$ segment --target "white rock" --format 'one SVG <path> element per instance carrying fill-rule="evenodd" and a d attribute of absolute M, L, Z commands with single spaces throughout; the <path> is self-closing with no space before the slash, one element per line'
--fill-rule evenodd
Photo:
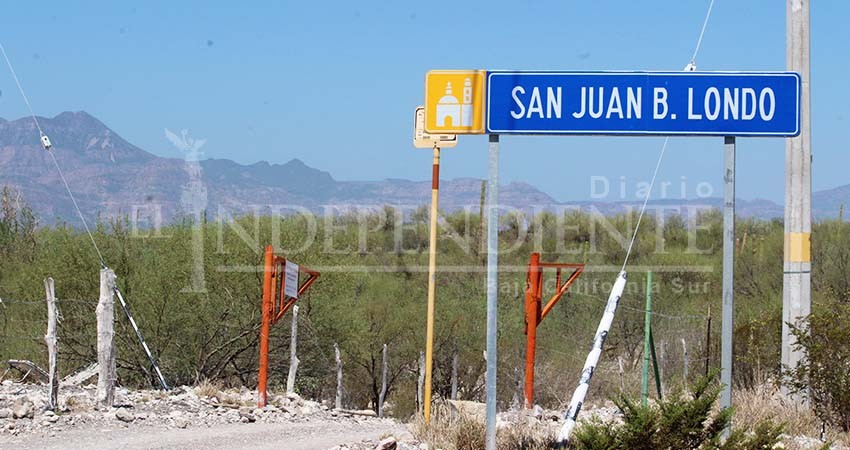
<path fill-rule="evenodd" d="M 115 418 L 122 421 L 127 423 L 135 421 L 135 415 L 130 411 L 126 408 L 119 408 L 115 413 Z"/>
<path fill-rule="evenodd" d="M 532 410 L 532 414 L 537 420 L 542 419 L 544 412 L 543 408 L 536 404 L 535 404 Z"/>
<path fill-rule="evenodd" d="M 459 415 L 478 420 L 484 420 L 486 411 L 486 405 L 483 403 L 471 401 L 459 400 L 449 400 L 448 402 L 453 412 Z"/>
<path fill-rule="evenodd" d="M 187 428 L 189 424 L 189 420 L 183 417 L 179 417 L 174 419 L 174 423 L 177 428 L 183 429 Z"/>
<path fill-rule="evenodd" d="M 397 450 L 398 444 L 396 438 L 391 436 L 380 441 L 378 445 L 376 446 L 375 450 Z"/>
<path fill-rule="evenodd" d="M 19 400 L 13 407 L 12 414 L 13 418 L 19 419 L 24 418 L 34 418 L 34 406 L 32 402 L 27 399 Z"/>

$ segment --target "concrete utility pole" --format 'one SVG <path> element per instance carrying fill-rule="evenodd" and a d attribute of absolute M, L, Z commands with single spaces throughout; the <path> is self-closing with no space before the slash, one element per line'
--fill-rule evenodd
<path fill-rule="evenodd" d="M 786 61 L 788 70 L 800 73 L 802 83 L 801 100 L 801 127 L 799 136 L 786 139 L 786 150 L 784 272 L 783 283 L 782 350 L 781 361 L 784 368 L 794 368 L 804 356 L 803 352 L 793 350 L 794 339 L 790 332 L 789 322 L 793 323 L 810 314 L 811 308 L 811 158 L 810 83 L 810 0 L 786 0 Z"/>

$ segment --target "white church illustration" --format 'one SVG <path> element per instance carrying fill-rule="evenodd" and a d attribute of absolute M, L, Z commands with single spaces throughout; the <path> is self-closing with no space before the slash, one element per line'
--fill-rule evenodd
<path fill-rule="evenodd" d="M 456 96 L 452 95 L 452 85 L 450 81 L 446 83 L 445 95 L 438 101 L 437 106 L 436 126 L 441 127 L 448 127 L 447 118 L 451 118 L 451 126 L 456 127 L 469 127 L 473 126 L 473 119 L 474 111 L 472 99 L 472 82 L 471 78 L 466 78 L 464 84 L 461 103 Z"/>

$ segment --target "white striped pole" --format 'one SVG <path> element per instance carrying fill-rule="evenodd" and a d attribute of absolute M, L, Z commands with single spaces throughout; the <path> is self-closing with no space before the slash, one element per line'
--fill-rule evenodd
<path fill-rule="evenodd" d="M 619 273 L 609 296 L 605 310 L 596 332 L 592 348 L 586 359 L 579 383 L 572 397 L 569 408 L 566 413 L 565 422 L 557 438 L 558 444 L 562 446 L 566 445 L 575 426 L 577 417 L 580 411 L 589 387 L 589 383 L 595 370 L 602 352 L 603 345 L 609 331 L 626 283 L 627 274 L 624 270 Z"/>
<path fill-rule="evenodd" d="M 159 379 L 160 384 L 163 389 L 168 390 L 170 389 L 167 384 L 154 357 L 144 339 L 131 313 L 128 305 L 125 301 L 120 291 L 116 286 L 114 290 L 122 306 L 126 316 L 127 316 L 136 334 L 138 340 L 142 346 Z"/>

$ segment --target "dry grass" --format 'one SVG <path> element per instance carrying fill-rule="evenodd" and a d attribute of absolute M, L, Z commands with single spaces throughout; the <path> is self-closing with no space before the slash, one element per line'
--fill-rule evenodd
<path fill-rule="evenodd" d="M 70 410 L 75 412 L 84 411 L 92 409 L 92 405 L 88 402 L 84 396 L 78 395 L 71 395 L 66 397 L 64 401 L 65 406 Z"/>
<path fill-rule="evenodd" d="M 733 426 L 737 428 L 753 429 L 756 424 L 766 419 L 785 424 L 785 434 L 791 436 L 805 436 L 817 438 L 821 435 L 822 423 L 810 408 L 799 405 L 783 397 L 777 388 L 771 383 L 765 383 L 755 388 L 748 390 L 733 391 L 733 404 L 735 411 L 733 419 Z M 850 433 L 845 433 L 827 427 L 827 440 L 845 448 L 850 446 Z M 791 439 L 785 439 L 787 449 L 795 450 L 800 447 L 794 444 Z"/>
<path fill-rule="evenodd" d="M 193 388 L 196 395 L 202 398 L 215 399 L 220 405 L 233 408 L 253 405 L 253 402 L 247 402 L 243 401 L 240 395 L 235 393 L 231 394 L 224 390 L 223 385 L 219 382 L 214 382 L 207 380 L 203 380 Z"/>
<path fill-rule="evenodd" d="M 222 386 L 219 382 L 214 382 L 205 379 L 200 382 L 194 389 L 196 395 L 200 397 L 208 397 L 210 398 L 215 397 L 221 392 Z"/>
<path fill-rule="evenodd" d="M 417 415 L 414 419 L 411 428 L 414 435 L 419 441 L 429 444 L 429 448 L 437 448 L 445 450 L 483 450 L 485 446 L 485 424 L 481 419 L 468 416 L 453 415 L 446 405 L 435 405 L 432 411 L 431 424 L 426 425 L 423 418 Z M 554 447 L 555 437 L 554 433 L 542 424 L 514 423 L 498 428 L 497 450 L 542 450 Z"/>

